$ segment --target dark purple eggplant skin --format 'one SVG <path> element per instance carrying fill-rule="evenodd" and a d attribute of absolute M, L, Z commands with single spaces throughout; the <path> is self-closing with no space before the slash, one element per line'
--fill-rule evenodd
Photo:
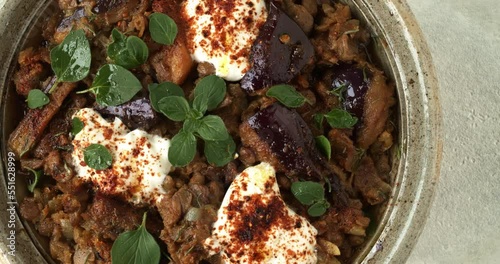
<path fill-rule="evenodd" d="M 80 7 L 76 9 L 73 14 L 67 17 L 63 18 L 57 28 L 58 31 L 61 31 L 70 28 L 72 25 L 73 21 L 77 21 L 81 19 L 81 18 L 85 16 L 85 11 L 83 7 Z"/>
<path fill-rule="evenodd" d="M 291 110 L 278 103 L 274 103 L 268 107 L 258 112 L 248 120 L 249 125 L 257 134 L 261 140 L 265 142 L 287 172 L 300 178 L 317 181 L 328 179 L 332 193 L 332 206 L 337 207 L 347 206 L 348 197 L 337 175 L 330 170 L 326 160 L 319 152 L 316 146 L 313 135 L 307 124 L 295 110 Z"/>
<path fill-rule="evenodd" d="M 287 83 L 291 81 L 303 68 L 307 64 L 314 58 L 314 48 L 307 36 L 298 25 L 271 1 L 267 20 L 260 30 L 259 34 L 252 47 L 251 56 L 252 67 L 244 76 L 241 81 L 241 86 L 247 93 L 251 94 L 268 87 L 278 84 Z M 289 35 L 289 40 L 284 43 L 279 39 L 284 35 Z"/>
<path fill-rule="evenodd" d="M 136 97 L 130 101 L 121 105 L 115 106 L 106 106 L 108 107 L 98 106 L 98 105 L 94 107 L 99 113 L 105 117 L 116 117 L 120 118 L 125 125 L 130 129 L 134 129 L 139 128 L 139 129 L 148 130 L 159 122 L 159 118 L 157 114 L 152 107 L 150 103 L 149 98 L 145 97 Z"/>
<path fill-rule="evenodd" d="M 276 157 L 286 170 L 293 174 L 309 178 L 322 179 L 322 174 L 316 165 L 325 163 L 323 158 L 315 146 L 315 141 L 312 133 L 306 123 L 302 118 L 295 110 L 291 110 L 278 103 L 276 103 L 258 112 L 248 120 L 249 125 L 270 148 L 271 151 Z"/>
<path fill-rule="evenodd" d="M 359 119 L 363 117 L 364 101 L 365 95 L 369 88 L 370 84 L 371 73 L 368 69 L 364 70 L 353 64 L 344 63 L 340 63 L 332 68 L 333 76 L 331 87 L 333 91 L 341 86 L 345 86 L 345 90 L 342 95 L 344 99 L 343 104 L 344 109 L 355 116 Z"/>
<path fill-rule="evenodd" d="M 127 2 L 124 0 L 97 0 L 95 5 L 92 10 L 93 13 L 98 14 L 104 13 L 110 10 L 115 8 L 115 7 L 119 6 L 125 2 Z"/>

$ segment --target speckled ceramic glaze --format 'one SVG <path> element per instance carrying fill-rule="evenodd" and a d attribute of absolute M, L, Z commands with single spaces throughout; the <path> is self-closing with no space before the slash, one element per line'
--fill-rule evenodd
<path fill-rule="evenodd" d="M 406 3 L 399 0 L 352 0 L 346 2 L 351 6 L 355 14 L 372 32 L 379 63 L 386 73 L 396 83 L 399 102 L 399 135 L 398 144 L 401 151 L 395 151 L 392 174 L 394 188 L 386 209 L 381 215 L 380 224 L 356 258 L 356 263 L 404 263 L 415 243 L 425 223 L 439 173 L 439 165 L 441 153 L 440 110 L 438 99 L 437 85 L 430 56 L 421 33 Z M 41 15 L 46 16 L 47 1 L 31 0 L 0 0 L 0 88 L 0 118 L 1 128 L 0 199 L 0 262 L 15 263 L 52 263 L 51 259 L 38 241 L 37 236 L 19 216 L 19 209 L 13 217 L 7 209 L 9 205 L 7 196 L 8 174 L 7 155 L 5 144 L 8 134 L 17 124 L 8 121 L 19 115 L 10 102 L 13 91 L 9 89 L 11 69 L 23 44 L 31 39 L 25 37 L 29 31 L 38 26 L 35 22 Z M 26 187 L 23 179 L 16 179 L 16 195 L 19 202 L 26 194 Z M 7 238 L 11 230 L 15 230 L 15 256 L 8 255 L 10 242 Z M 9 228 L 9 221 L 15 224 L 15 229 Z"/>

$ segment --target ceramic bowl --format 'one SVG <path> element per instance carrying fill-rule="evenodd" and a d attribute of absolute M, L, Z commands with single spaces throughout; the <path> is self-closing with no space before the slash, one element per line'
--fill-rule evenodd
<path fill-rule="evenodd" d="M 401 151 L 394 152 L 392 176 L 394 188 L 390 199 L 381 213 L 378 227 L 368 238 L 367 242 L 357 255 L 355 263 L 404 263 L 417 240 L 426 220 L 438 178 L 441 153 L 440 107 L 438 99 L 437 84 L 430 55 L 421 32 L 407 4 L 399 0 L 352 0 L 347 2 L 358 18 L 371 30 L 375 44 L 373 48 L 380 66 L 396 84 L 399 103 L 399 133 L 398 144 Z M 47 8 L 49 1 L 31 0 L 0 0 L 0 92 L 0 121 L 1 125 L 0 138 L 1 151 L 0 178 L 0 262 L 15 263 L 53 263 L 41 241 L 26 222 L 21 219 L 14 201 L 21 201 L 26 194 L 26 183 L 19 178 L 14 179 L 15 174 L 11 171 L 14 164 L 9 164 L 9 157 L 5 144 L 9 134 L 16 126 L 21 114 L 17 109 L 11 82 L 12 69 L 15 65 L 18 53 L 24 44 L 34 40 L 27 33 L 41 30 L 36 22 L 40 17 L 48 15 Z M 15 199 L 7 195 L 15 194 Z"/>

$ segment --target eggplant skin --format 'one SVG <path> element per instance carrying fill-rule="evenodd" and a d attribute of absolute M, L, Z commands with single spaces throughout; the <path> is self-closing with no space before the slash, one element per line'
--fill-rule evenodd
<path fill-rule="evenodd" d="M 120 105 L 116 106 L 108 106 L 104 107 L 96 105 L 94 108 L 102 115 L 106 117 L 112 116 L 120 118 L 126 125 L 130 129 L 134 129 L 139 128 L 147 131 L 152 127 L 158 123 L 159 119 L 158 114 L 153 110 L 148 97 L 142 96 L 133 99 L 130 101 Z"/>
<path fill-rule="evenodd" d="M 41 108 L 28 110 L 28 112 L 14 131 L 10 136 L 8 142 L 8 146 L 18 157 L 22 157 L 26 153 L 30 151 L 40 139 L 48 125 L 54 116 L 58 112 L 67 96 L 77 87 L 77 83 L 71 83 L 65 82 L 60 84 L 53 93 L 49 95 L 50 103 Z"/>
<path fill-rule="evenodd" d="M 312 133 L 307 124 L 295 110 L 291 110 L 278 103 L 274 103 L 266 108 L 257 112 L 240 126 L 240 133 L 242 144 L 253 151 L 260 161 L 268 162 L 279 172 L 283 172 L 289 177 L 295 177 L 308 180 L 319 181 L 327 180 L 330 184 L 334 197 L 333 206 L 337 206 L 342 207 L 347 205 L 348 196 L 338 176 L 331 169 L 328 163 L 318 150 Z"/>
<path fill-rule="evenodd" d="M 290 82 L 314 57 L 314 48 L 309 39 L 297 23 L 271 2 L 268 17 L 266 22 L 261 29 L 259 34 L 253 45 L 251 53 L 252 63 L 252 67 L 245 75 L 241 81 L 241 88 L 250 94 L 256 93 L 265 88 L 278 84 Z"/>
<path fill-rule="evenodd" d="M 294 175 L 300 175 L 312 178 L 321 179 L 321 173 L 316 164 L 323 164 L 321 154 L 316 150 L 314 138 L 307 124 L 295 110 L 290 110 L 278 103 L 276 103 L 258 112 L 247 121 L 250 127 L 257 133 L 259 137 L 269 148 L 275 158 L 278 159 L 281 166 L 287 173 Z"/>

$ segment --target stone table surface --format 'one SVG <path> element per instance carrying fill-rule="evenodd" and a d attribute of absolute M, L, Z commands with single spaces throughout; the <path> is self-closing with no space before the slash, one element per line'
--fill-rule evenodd
<path fill-rule="evenodd" d="M 440 100 L 442 105 L 444 146 L 441 175 L 431 212 L 421 236 L 407 264 L 434 263 L 500 263 L 500 58 L 500 0 L 480 0 L 476 1 L 464 0 L 407 0 L 424 34 L 432 54 L 440 87 Z"/>

